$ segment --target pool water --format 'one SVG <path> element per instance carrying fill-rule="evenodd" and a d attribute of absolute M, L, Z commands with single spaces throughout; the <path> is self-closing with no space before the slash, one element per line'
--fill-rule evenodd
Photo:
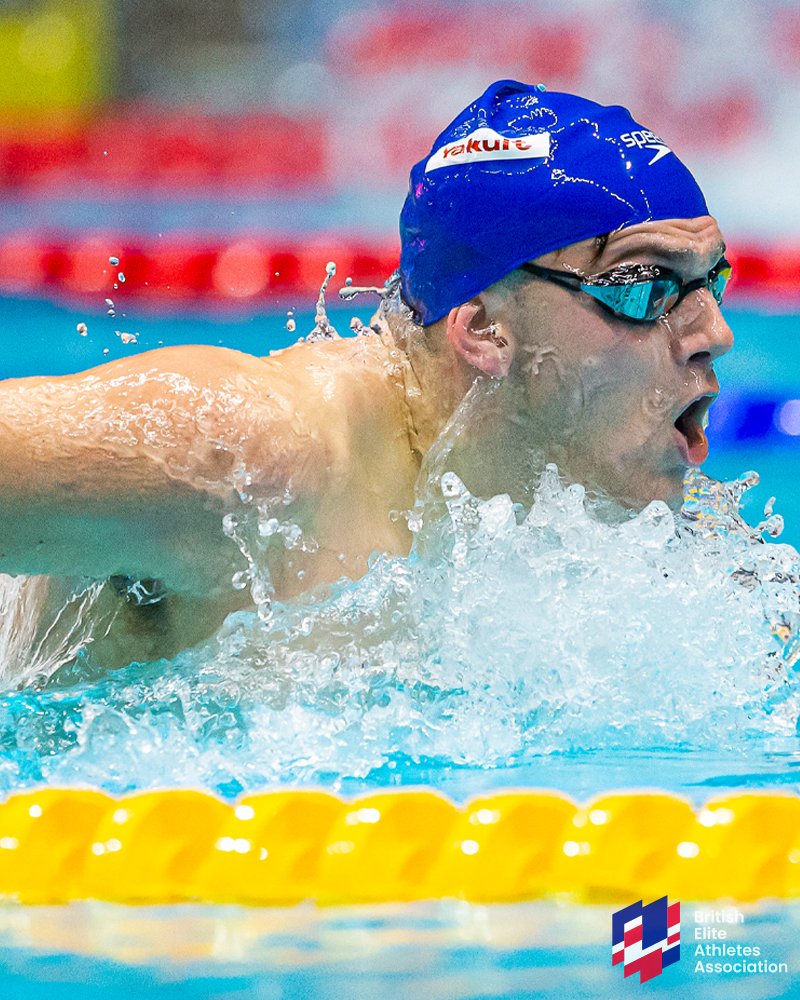
<path fill-rule="evenodd" d="M 316 909 L 308 905 L 281 911 L 197 906 L 129 908 L 93 903 L 28 911 L 20 921 L 12 910 L 0 911 L 0 985 L 12 1000 L 99 1000 L 106 997 L 196 1000 L 272 1000 L 383 1000 L 389 987 L 398 996 L 437 1000 L 474 1000 L 493 997 L 577 998 L 619 997 L 641 989 L 637 977 L 624 981 L 620 969 L 610 967 L 610 907 L 536 903 L 484 906 L 447 901 L 392 906 Z M 765 961 L 787 964 L 789 972 L 755 974 L 697 973 L 694 940 L 696 903 L 682 901 L 683 960 L 645 985 L 650 994 L 685 998 L 787 998 L 796 996 L 800 958 L 800 906 L 764 904 L 742 908 L 744 922 L 731 930 L 729 942 L 759 949 Z"/>
<path fill-rule="evenodd" d="M 408 559 L 377 557 L 365 578 L 292 603 L 232 615 L 213 638 L 169 661 L 131 666 L 104 676 L 80 658 L 44 684 L 37 663 L 32 686 L 0 695 L 0 794 L 42 784 L 94 784 L 114 793 L 176 784 L 207 788 L 226 798 L 275 785 L 326 787 L 348 795 L 379 787 L 433 785 L 459 801 L 501 787 L 558 788 L 583 800 L 605 789 L 659 785 L 702 803 L 714 792 L 756 788 L 800 790 L 796 672 L 800 557 L 790 543 L 800 539 L 800 499 L 792 478 L 800 459 L 778 416 L 799 391 L 786 373 L 800 357 L 794 318 L 744 312 L 730 319 L 750 361 L 731 362 L 726 378 L 732 400 L 710 424 L 721 445 L 707 471 L 730 480 L 750 467 L 763 473 L 760 488 L 719 490 L 702 476 L 691 481 L 692 501 L 680 523 L 659 503 L 634 518 L 606 522 L 580 489 L 565 487 L 551 468 L 539 480 L 530 511 L 516 510 L 507 498 L 475 499 L 448 469 L 449 453 L 439 454 L 415 521 L 417 541 Z M 424 997 L 619 995 L 621 972 L 609 968 L 609 907 L 576 907 L 554 901 L 489 907 L 451 901 L 367 910 L 295 908 L 278 912 L 189 906 L 138 910 L 87 903 L 60 909 L 0 908 L 0 996 L 95 998 L 111 987 L 122 997 L 153 989 L 162 996 L 375 996 L 391 983 Z M 138 319 L 136 345 L 124 344 L 104 316 L 11 300 L 2 303 L 8 330 L 24 324 L 29 341 L 3 357 L 3 376 L 74 370 L 162 342 L 221 343 L 262 354 L 293 340 L 283 316 Z M 764 904 L 747 911 L 746 933 L 796 973 L 796 907 Z M 690 961 L 649 985 L 682 996 L 730 995 L 730 976 L 697 977 Z M 764 503 L 774 493 L 788 528 L 778 541 L 763 545 L 738 517 L 737 494 L 752 525 L 761 520 Z M 737 996 L 792 996 L 790 976 L 736 979 Z M 266 513 L 251 506 L 237 513 L 242 538 Z M 297 315 L 299 333 L 312 326 L 310 316 Z M 484 402 L 477 391 L 462 414 Z"/>

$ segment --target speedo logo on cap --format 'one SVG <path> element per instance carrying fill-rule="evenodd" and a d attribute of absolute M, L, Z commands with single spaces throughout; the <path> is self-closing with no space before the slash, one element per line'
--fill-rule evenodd
<path fill-rule="evenodd" d="M 538 158 L 547 158 L 550 153 L 550 134 L 546 132 L 511 137 L 501 135 L 490 127 L 480 127 L 464 138 L 441 147 L 432 154 L 426 163 L 425 172 L 450 166 L 481 161 Z"/>
<path fill-rule="evenodd" d="M 665 156 L 673 152 L 663 141 L 659 136 L 649 130 L 641 129 L 625 133 L 620 136 L 621 141 L 629 148 L 636 148 L 640 149 L 644 148 L 654 151 L 655 155 L 648 161 L 648 166 L 653 164 Z"/>

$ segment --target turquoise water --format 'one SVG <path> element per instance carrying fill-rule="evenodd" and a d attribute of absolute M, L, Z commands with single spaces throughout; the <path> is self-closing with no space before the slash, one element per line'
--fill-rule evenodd
<path fill-rule="evenodd" d="M 395 996 L 437 1000 L 485 1000 L 494 997 L 593 999 L 645 994 L 703 1000 L 796 997 L 800 975 L 800 906 L 767 904 L 742 907 L 744 923 L 731 928 L 729 942 L 759 949 L 765 961 L 787 964 L 788 972 L 753 974 L 696 972 L 694 904 L 682 900 L 682 960 L 643 986 L 610 965 L 610 907 L 538 903 L 484 906 L 447 902 L 317 910 L 307 905 L 283 911 L 198 906 L 133 908 L 87 903 L 60 909 L 28 910 L 25 921 L 14 921 L 14 910 L 0 908 L 0 985 L 9 1000 L 100 1000 L 105 997 L 214 1000 L 384 1000 L 388 988 Z M 72 946 L 54 950 L 51 942 L 60 940 Z"/>
<path fill-rule="evenodd" d="M 800 539 L 795 440 L 777 432 L 772 415 L 781 402 L 800 395 L 791 375 L 800 359 L 796 317 L 742 313 L 731 316 L 743 357 L 722 361 L 719 373 L 735 404 L 721 411 L 710 474 L 729 479 L 752 467 L 762 472 L 763 486 L 745 493 L 745 511 L 753 524 L 771 493 L 788 526 L 779 544 L 759 545 L 723 509 L 724 534 L 708 533 L 705 512 L 679 525 L 659 506 L 621 524 L 602 524 L 579 490 L 565 489 L 554 474 L 542 478 L 531 514 L 524 517 L 501 498 L 479 503 L 452 478 L 434 477 L 410 559 L 376 559 L 367 577 L 306 601 L 232 616 L 209 642 L 174 658 L 97 677 L 81 660 L 51 682 L 0 695 L 0 794 L 44 782 L 94 784 L 113 792 L 186 783 L 227 795 L 284 784 L 332 788 L 345 794 L 398 785 L 432 784 L 458 799 L 506 786 L 562 788 L 582 800 L 604 789 L 660 785 L 701 802 L 714 793 L 753 788 L 800 790 L 794 657 L 771 634 L 776 620 L 796 626 L 799 556 L 785 541 Z M 372 997 L 394 988 L 420 997 L 614 996 L 631 987 L 609 963 L 610 908 L 552 904 L 486 907 L 452 903 L 374 909 L 270 911 L 187 907 L 142 910 L 84 905 L 56 911 L 0 907 L 0 995 L 14 998 L 127 996 Z M 114 317 L 7 299 L 0 308 L 11 345 L 3 354 L 3 376 L 74 370 L 131 352 L 114 329 L 138 333 L 138 349 L 179 342 L 221 343 L 263 354 L 295 339 L 284 327 L 285 316 Z M 751 912 L 748 933 L 796 971 L 797 908 L 763 906 Z M 730 996 L 731 977 L 697 977 L 684 961 L 647 987 L 684 996 Z M 736 996 L 792 996 L 787 980 L 737 978 Z M 720 520 L 720 500 L 700 484 L 704 502 Z M 243 510 L 242 538 L 264 512 Z M 298 334 L 314 325 L 310 315 L 297 314 Z M 346 331 L 351 310 L 332 317 Z M 86 338 L 75 331 L 78 320 L 90 327 Z"/>

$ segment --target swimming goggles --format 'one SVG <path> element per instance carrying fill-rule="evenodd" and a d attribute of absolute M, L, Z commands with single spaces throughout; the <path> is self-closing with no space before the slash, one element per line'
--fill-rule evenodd
<path fill-rule="evenodd" d="M 705 277 L 684 283 L 680 276 L 669 269 L 643 264 L 630 265 L 588 278 L 562 271 L 543 267 L 532 263 L 522 264 L 520 270 L 591 296 L 605 309 L 617 317 L 639 323 L 653 322 L 674 308 L 689 294 L 699 289 L 708 288 L 717 303 L 721 304 L 726 286 L 731 276 L 731 265 L 723 256 Z"/>

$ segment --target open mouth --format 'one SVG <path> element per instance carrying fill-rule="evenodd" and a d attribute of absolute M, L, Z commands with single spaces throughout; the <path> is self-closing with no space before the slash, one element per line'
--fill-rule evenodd
<path fill-rule="evenodd" d="M 702 464 L 707 459 L 709 447 L 705 432 L 708 422 L 708 412 L 716 396 L 715 394 L 706 394 L 695 399 L 684 408 L 674 422 L 678 440 L 678 446 L 684 458 L 688 464 L 694 466 Z"/>

